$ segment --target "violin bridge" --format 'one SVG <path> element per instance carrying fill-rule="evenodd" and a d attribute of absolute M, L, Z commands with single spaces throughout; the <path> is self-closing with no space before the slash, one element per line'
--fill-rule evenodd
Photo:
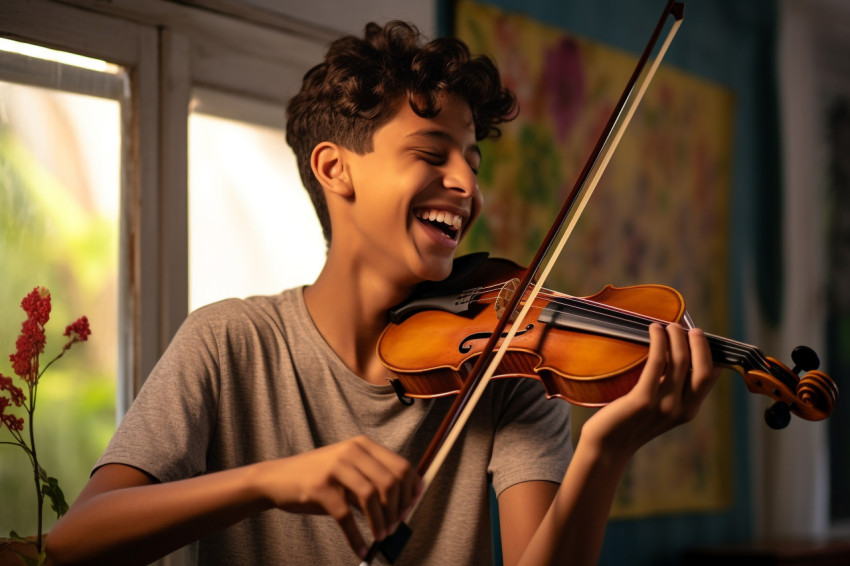
<path fill-rule="evenodd" d="M 519 287 L 520 279 L 514 278 L 505 283 L 502 287 L 494 303 L 494 307 L 497 319 L 500 319 L 504 314 L 504 313 Z M 517 314 L 516 309 L 511 315 L 508 322 L 513 322 L 516 318 Z"/>

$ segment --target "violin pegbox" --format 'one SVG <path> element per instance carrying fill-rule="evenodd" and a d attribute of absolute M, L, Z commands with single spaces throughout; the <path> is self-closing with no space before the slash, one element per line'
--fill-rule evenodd
<path fill-rule="evenodd" d="M 750 389 L 758 388 L 764 393 L 777 401 L 765 411 L 765 423 L 773 429 L 785 428 L 789 424 L 792 413 L 807 420 L 815 421 L 827 418 L 832 412 L 838 397 L 838 389 L 834 381 L 826 374 L 817 370 L 820 362 L 815 352 L 809 347 L 799 346 L 791 353 L 795 368 L 791 369 L 772 357 L 765 358 L 769 363 L 769 373 L 758 371 L 748 372 L 746 380 Z"/>

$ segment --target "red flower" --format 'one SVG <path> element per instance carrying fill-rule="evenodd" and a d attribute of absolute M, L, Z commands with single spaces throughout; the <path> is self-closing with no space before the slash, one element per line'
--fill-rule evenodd
<path fill-rule="evenodd" d="M 9 356 L 14 372 L 24 380 L 31 383 L 37 378 L 38 366 L 38 356 L 43 352 L 46 341 L 44 326 L 49 319 L 51 308 L 51 299 L 49 291 L 44 287 L 36 287 L 22 300 L 21 307 L 27 314 L 27 319 L 23 322 L 21 333 L 16 342 L 16 353 Z"/>
<path fill-rule="evenodd" d="M 21 333 L 17 339 L 15 353 L 9 356 L 15 373 L 25 382 L 28 399 L 23 390 L 13 384 L 12 378 L 0 374 L 0 393 L 9 392 L 0 396 L 0 428 L 5 426 L 12 433 L 13 441 L 0 444 L 17 445 L 26 452 L 33 467 L 37 499 L 38 519 L 37 548 L 41 552 L 42 531 L 41 512 L 45 496 L 49 499 L 59 518 L 69 509 L 57 480 L 48 476 L 38 460 L 34 437 L 33 420 L 37 387 L 42 373 L 65 354 L 74 343 L 87 340 L 91 332 L 87 318 L 83 316 L 66 328 L 64 335 L 70 338 L 62 350 L 39 371 L 40 356 L 45 350 L 46 338 L 44 327 L 50 318 L 51 300 L 49 291 L 43 287 L 37 287 L 22 299 L 21 306 L 28 316 L 21 326 Z M 23 434 L 25 420 L 5 411 L 12 406 L 24 407 L 30 423 L 29 434 Z"/>
<path fill-rule="evenodd" d="M 12 431 L 19 432 L 23 430 L 24 421 L 23 418 L 18 418 L 11 414 L 5 414 L 6 407 L 11 406 L 11 401 L 6 397 L 0 397 L 0 423 L 7 426 Z"/>
<path fill-rule="evenodd" d="M 67 327 L 63 335 L 66 336 L 73 338 L 69 343 L 86 341 L 91 332 L 88 320 L 86 316 L 83 316 Z"/>
<path fill-rule="evenodd" d="M 49 319 L 51 308 L 51 297 L 48 290 L 44 286 L 35 288 L 22 300 L 21 306 L 27 314 L 29 319 L 34 321 L 43 326 Z"/>
<path fill-rule="evenodd" d="M 8 391 L 10 394 L 10 400 L 17 406 L 21 406 L 26 398 L 21 388 L 14 385 L 11 377 L 7 377 L 0 373 L 0 391 Z M 0 397 L 0 399 L 8 399 L 5 397 Z"/>

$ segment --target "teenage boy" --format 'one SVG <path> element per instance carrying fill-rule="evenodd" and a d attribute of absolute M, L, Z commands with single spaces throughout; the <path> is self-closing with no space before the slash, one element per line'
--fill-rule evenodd
<path fill-rule="evenodd" d="M 306 74 L 301 92 L 288 105 L 288 135 L 329 244 L 326 264 L 314 284 L 272 296 L 226 301 L 198 310 L 188 318 L 157 365 L 72 508 L 50 533 L 46 547 L 54 563 L 142 564 L 199 538 L 199 564 L 354 564 L 373 539 L 383 539 L 406 514 L 421 491 L 414 469 L 452 400 L 418 401 L 410 408 L 400 404 L 375 353 L 390 308 L 405 300 L 419 282 L 444 279 L 450 272 L 457 244 L 481 211 L 482 197 L 475 178 L 481 157 L 477 142 L 497 132 L 496 125 L 515 116 L 515 100 L 488 59 L 471 58 L 464 43 L 442 38 L 424 45 L 414 27 L 394 21 L 384 27 L 368 24 L 364 40 L 350 36 L 332 43 L 324 61 Z M 409 521 L 413 534 L 397 564 L 491 564 L 489 485 L 498 493 L 502 548 L 505 564 L 592 564 L 597 560 L 614 491 L 628 460 L 646 441 L 692 417 L 715 380 L 704 334 L 673 325 L 652 327 L 649 357 L 637 386 L 628 394 L 596 413 L 585 425 L 573 455 L 567 403 L 545 400 L 540 383 L 530 379 L 503 380 L 490 384 L 452 452 Z"/>

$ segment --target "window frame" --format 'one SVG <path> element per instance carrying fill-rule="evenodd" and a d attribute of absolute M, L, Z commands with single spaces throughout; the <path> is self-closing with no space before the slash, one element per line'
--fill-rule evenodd
<path fill-rule="evenodd" d="M 118 413 L 123 415 L 188 313 L 188 120 L 192 90 L 198 88 L 223 91 L 282 105 L 295 93 L 305 72 L 321 58 L 328 42 L 338 36 L 338 32 L 230 2 L 197 0 L 189 5 L 160 0 L 113 0 L 108 3 L 91 0 L 7 0 L 0 4 L 0 36 L 103 60 L 126 67 L 130 79 L 132 104 L 124 127 L 122 149 L 122 181 L 119 274 L 119 324 Z"/>
<path fill-rule="evenodd" d="M 158 235 L 144 222 L 158 206 L 156 199 L 156 172 L 158 168 L 156 121 L 158 110 L 157 34 L 155 30 L 138 24 L 39 0 L 33 1 L 12 0 L 0 4 L 0 36 L 111 62 L 126 68 L 130 80 L 132 109 L 122 109 L 122 170 L 120 208 L 120 235 L 118 320 L 119 338 L 118 397 L 115 401 L 120 415 L 125 412 L 141 383 L 140 379 L 156 354 L 151 344 L 156 342 L 156 326 L 150 316 L 141 316 L 147 309 L 142 307 L 158 300 L 152 280 L 158 277 L 156 256 L 149 252 Z"/>

